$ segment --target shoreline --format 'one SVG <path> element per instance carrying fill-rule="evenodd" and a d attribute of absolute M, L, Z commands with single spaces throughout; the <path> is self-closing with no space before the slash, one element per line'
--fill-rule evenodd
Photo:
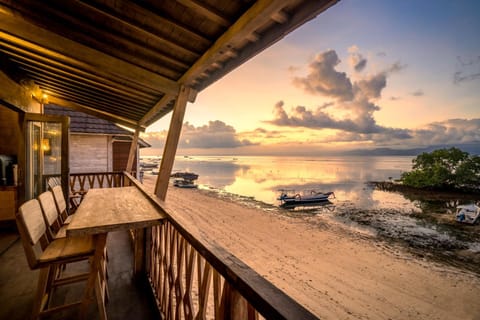
<path fill-rule="evenodd" d="M 183 201 L 197 209 L 186 213 L 184 217 L 196 224 L 203 237 L 217 243 L 232 253 L 293 298 L 323 319 L 474 319 L 480 317 L 480 307 L 475 300 L 480 291 L 480 282 L 478 274 L 416 256 L 398 245 L 376 240 L 373 235 L 356 233 L 321 215 L 304 216 L 300 219 L 279 214 L 272 210 L 263 210 L 230 200 L 212 196 L 202 190 L 172 188 L 168 190 L 166 201 Z M 153 190 L 155 176 L 145 178 L 144 184 Z"/>

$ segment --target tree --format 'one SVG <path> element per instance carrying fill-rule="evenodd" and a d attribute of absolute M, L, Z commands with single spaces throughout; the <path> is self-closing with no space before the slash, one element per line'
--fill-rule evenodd
<path fill-rule="evenodd" d="M 456 185 L 460 186 L 464 185 L 470 187 L 476 188 L 480 187 L 480 156 L 472 156 L 461 164 L 459 166 L 456 171 Z"/>
<path fill-rule="evenodd" d="M 405 185 L 421 188 L 429 187 L 438 188 L 478 188 L 480 181 L 480 156 L 471 156 L 466 152 L 464 152 L 457 148 L 452 147 L 448 149 L 439 149 L 429 153 L 422 153 L 412 160 L 412 171 L 403 173 L 401 179 Z"/>

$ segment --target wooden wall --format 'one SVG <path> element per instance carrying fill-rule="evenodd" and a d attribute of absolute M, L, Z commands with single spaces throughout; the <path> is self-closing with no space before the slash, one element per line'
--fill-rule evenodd
<path fill-rule="evenodd" d="M 19 117 L 19 113 L 12 110 L 4 106 L 0 105 L 0 154 L 13 155 L 17 156 L 19 151 L 19 144 L 22 138 L 21 131 L 20 121 Z"/>
<path fill-rule="evenodd" d="M 112 153 L 111 148 L 111 137 L 106 135 L 94 135 L 70 134 L 70 173 L 77 173 L 100 172 L 107 172 L 112 170 L 111 158 Z"/>

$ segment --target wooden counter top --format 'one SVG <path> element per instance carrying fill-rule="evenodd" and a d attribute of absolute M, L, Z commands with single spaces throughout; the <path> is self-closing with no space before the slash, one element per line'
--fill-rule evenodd
<path fill-rule="evenodd" d="M 165 214 L 159 209 L 134 185 L 129 187 L 90 189 L 77 210 L 67 228 L 67 236 L 75 236 L 91 234 L 106 233 L 112 231 L 143 228 L 159 224 L 162 220 L 166 218 Z"/>

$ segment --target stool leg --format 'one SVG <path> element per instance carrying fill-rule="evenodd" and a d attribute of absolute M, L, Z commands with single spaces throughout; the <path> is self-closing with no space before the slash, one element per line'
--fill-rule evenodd
<path fill-rule="evenodd" d="M 102 284 L 101 276 L 99 275 L 96 282 L 95 288 L 97 304 L 100 317 L 101 320 L 106 320 L 107 318 L 106 310 L 105 305 L 105 290 L 103 285 Z"/>
<path fill-rule="evenodd" d="M 38 319 L 43 306 L 48 302 L 43 300 L 50 297 L 46 296 L 49 279 L 50 273 L 50 267 L 45 267 L 40 269 L 36 294 L 34 298 L 33 310 L 32 315 L 32 319 Z"/>
<path fill-rule="evenodd" d="M 110 298 L 109 296 L 108 283 L 108 278 L 107 259 L 105 258 L 106 252 L 106 247 L 105 250 L 104 256 L 102 260 L 101 267 L 100 280 L 102 287 L 104 290 L 105 302 L 108 302 Z"/>
<path fill-rule="evenodd" d="M 93 260 L 90 264 L 90 273 L 82 303 L 81 312 L 81 318 L 85 320 L 88 309 L 89 304 L 93 299 L 93 295 L 95 290 L 96 284 L 99 278 L 102 271 L 102 261 L 104 254 L 104 250 L 106 243 L 107 234 L 99 234 L 95 236 L 95 241 L 96 245 L 95 252 Z"/>

